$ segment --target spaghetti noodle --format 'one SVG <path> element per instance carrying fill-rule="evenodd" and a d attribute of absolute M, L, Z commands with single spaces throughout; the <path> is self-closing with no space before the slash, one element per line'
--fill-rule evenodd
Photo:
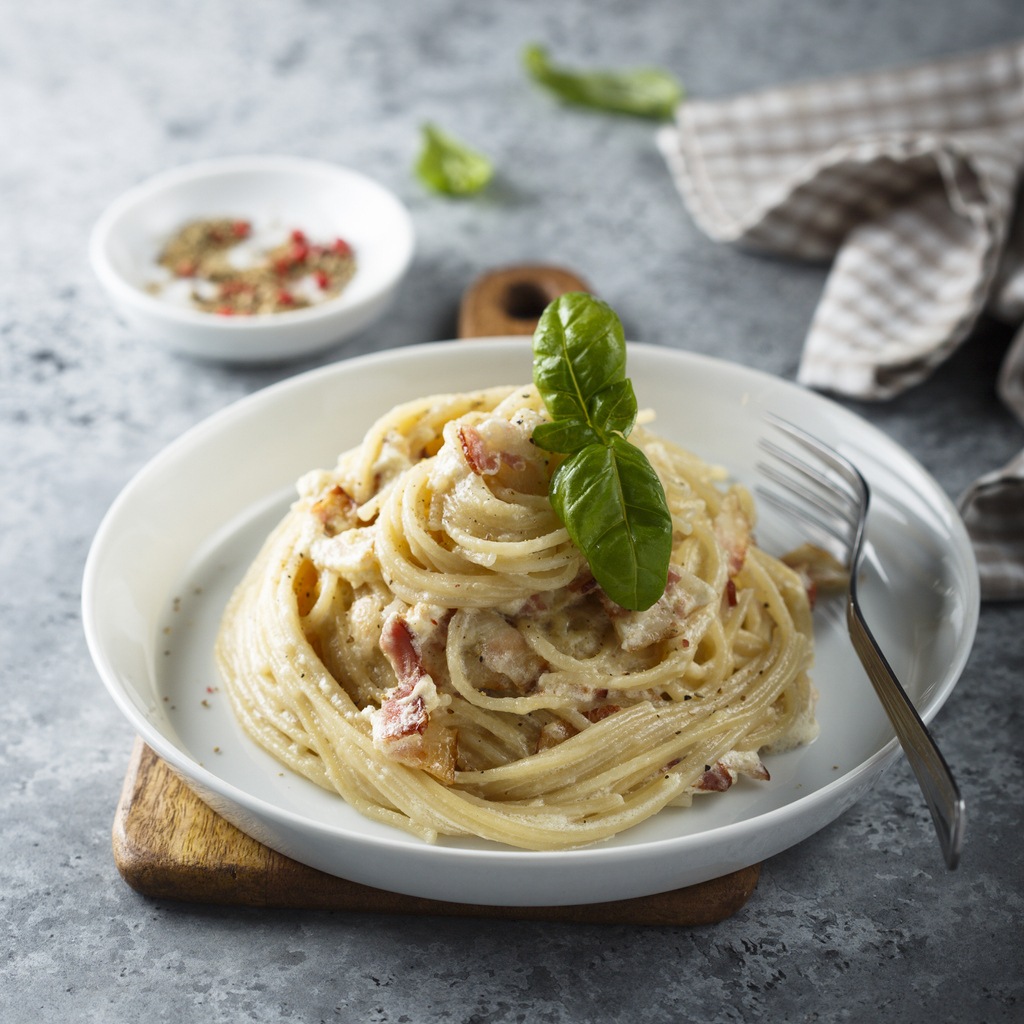
<path fill-rule="evenodd" d="M 530 385 L 430 397 L 394 408 L 331 470 L 312 471 L 299 481 L 299 498 L 270 537 L 231 599 L 218 636 L 217 657 L 235 713 L 245 730 L 283 764 L 340 796 L 365 815 L 434 841 L 440 836 L 472 835 L 523 849 L 561 849 L 603 840 L 671 805 L 688 805 L 696 793 L 727 789 L 741 774 L 768 779 L 760 754 L 806 742 L 815 735 L 811 621 L 806 588 L 796 572 L 755 546 L 751 496 L 697 457 L 640 425 L 631 434 L 663 481 L 673 524 L 673 552 L 664 596 L 647 611 L 627 611 L 607 599 L 551 508 L 546 489 L 558 458 L 531 443 L 532 429 L 546 417 L 538 392 Z"/>

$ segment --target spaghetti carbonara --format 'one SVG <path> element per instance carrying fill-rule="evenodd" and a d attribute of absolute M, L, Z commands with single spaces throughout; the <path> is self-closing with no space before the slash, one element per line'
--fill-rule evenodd
<path fill-rule="evenodd" d="M 527 385 L 429 397 L 397 407 L 375 424 L 358 447 L 341 455 L 335 469 L 310 472 L 298 482 L 299 498 L 270 537 L 228 604 L 216 650 L 234 711 L 247 732 L 284 764 L 340 796 L 366 816 L 412 831 L 427 840 L 466 834 L 534 851 L 572 847 L 608 838 L 671 805 L 687 806 L 696 794 L 725 790 L 741 775 L 768 779 L 761 755 L 808 741 L 815 734 L 811 620 L 806 589 L 799 575 L 753 543 L 754 508 L 748 492 L 693 455 L 639 424 L 631 435 L 662 479 L 675 531 L 665 594 L 646 611 L 627 611 L 606 598 L 550 506 L 547 485 L 558 458 L 531 443 L 533 428 L 547 417 L 535 388 Z"/>

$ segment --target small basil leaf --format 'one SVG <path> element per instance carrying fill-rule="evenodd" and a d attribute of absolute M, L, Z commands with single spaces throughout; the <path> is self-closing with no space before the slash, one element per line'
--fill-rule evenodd
<path fill-rule="evenodd" d="M 614 435 L 608 445 L 593 444 L 568 457 L 557 469 L 551 484 L 551 503 L 573 540 L 587 558 L 596 580 L 611 600 L 626 609 L 643 610 L 654 604 L 664 593 L 672 543 L 672 520 L 660 481 L 643 452 L 624 439 Z"/>
<path fill-rule="evenodd" d="M 638 407 L 632 383 L 628 378 L 609 386 L 595 395 L 589 404 L 589 413 L 591 421 L 601 431 L 620 433 L 627 437 L 635 423 Z"/>
<path fill-rule="evenodd" d="M 432 124 L 425 124 L 422 129 L 423 146 L 416 165 L 416 172 L 421 181 L 430 188 L 440 193 L 456 196 L 468 195 L 480 191 L 491 179 L 495 170 L 490 160 Z"/>
<path fill-rule="evenodd" d="M 553 420 L 575 418 L 589 421 L 589 403 L 594 396 L 608 387 L 625 379 L 626 347 L 621 321 L 609 305 L 587 293 L 571 292 L 561 296 L 548 305 L 539 320 L 533 339 L 533 372 L 534 382 Z"/>
<path fill-rule="evenodd" d="M 572 419 L 541 423 L 535 427 L 532 436 L 534 442 L 541 448 L 548 451 L 563 453 L 572 453 L 593 443 L 602 443 L 602 438 L 590 425 L 580 420 Z"/>
<path fill-rule="evenodd" d="M 605 71 L 575 72 L 554 66 L 549 59 L 546 50 L 537 44 L 526 47 L 523 58 L 527 72 L 534 80 L 551 91 L 564 101 L 607 111 L 660 119 L 671 119 L 684 94 L 682 87 L 672 75 L 660 69 L 647 68 L 624 71 Z"/>

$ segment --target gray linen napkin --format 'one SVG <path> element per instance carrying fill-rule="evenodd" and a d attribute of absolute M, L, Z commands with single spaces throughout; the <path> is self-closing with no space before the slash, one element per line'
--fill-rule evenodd
<path fill-rule="evenodd" d="M 1019 324 L 1024 318 L 1024 219 L 1015 200 L 1024 158 L 1024 41 L 979 53 L 893 70 L 776 88 L 718 101 L 685 101 L 673 124 L 660 130 L 657 141 L 684 201 L 696 223 L 712 238 L 801 259 L 832 261 L 832 268 L 804 344 L 798 380 L 808 386 L 863 399 L 887 399 L 925 379 L 968 335 L 983 309 Z M 961 511 L 974 543 L 985 599 L 1024 598 L 1024 451 L 1017 459 L 979 479 L 960 499 Z M 997 383 L 1002 399 L 1024 424 L 1024 330 L 1011 346 Z"/>

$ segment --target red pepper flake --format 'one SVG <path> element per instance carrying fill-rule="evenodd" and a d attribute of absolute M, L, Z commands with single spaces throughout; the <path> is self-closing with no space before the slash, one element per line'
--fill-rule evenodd
<path fill-rule="evenodd" d="M 305 233 L 300 229 L 293 229 L 290 234 L 291 240 L 295 243 L 304 245 L 308 242 Z"/>
<path fill-rule="evenodd" d="M 295 263 L 304 263 L 309 255 L 309 246 L 303 241 L 293 240 L 292 253 L 292 258 Z"/>
<path fill-rule="evenodd" d="M 278 292 L 277 297 L 278 302 L 282 305 L 293 305 L 295 300 L 293 295 L 288 291 L 283 289 Z"/>
<path fill-rule="evenodd" d="M 351 255 L 352 250 L 350 245 L 344 239 L 338 238 L 333 242 L 332 251 L 336 254 L 342 256 L 347 256 Z"/>
<path fill-rule="evenodd" d="M 180 277 L 190 277 L 194 275 L 197 269 L 196 264 L 192 261 L 185 260 L 177 264 L 175 268 L 175 273 Z"/>
<path fill-rule="evenodd" d="M 215 313 L 222 316 L 231 316 L 235 315 L 235 311 L 232 307 L 226 306 L 221 306 L 216 309 Z"/>
<path fill-rule="evenodd" d="M 737 603 L 737 593 L 735 581 L 731 578 L 727 581 L 726 590 L 726 594 L 728 605 L 733 608 Z"/>
<path fill-rule="evenodd" d="M 326 290 L 330 284 L 330 278 L 326 271 L 318 270 L 314 276 L 317 284 L 322 290 Z"/>
<path fill-rule="evenodd" d="M 289 274 L 293 265 L 292 260 L 288 258 L 279 258 L 274 261 L 274 270 L 277 275 L 281 276 L 285 276 Z"/>
<path fill-rule="evenodd" d="M 242 220 L 238 220 L 233 223 L 232 228 L 232 233 L 235 238 L 243 239 L 249 236 L 251 232 L 251 225 L 248 221 Z"/>

